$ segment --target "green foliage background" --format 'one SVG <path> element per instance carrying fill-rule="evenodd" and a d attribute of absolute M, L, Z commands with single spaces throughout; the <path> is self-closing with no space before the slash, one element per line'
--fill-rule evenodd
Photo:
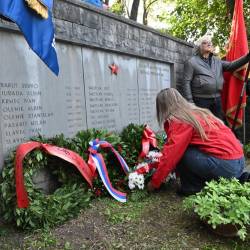
<path fill-rule="evenodd" d="M 179 38 L 192 42 L 196 41 L 199 37 L 203 35 L 209 30 L 213 35 L 213 40 L 214 44 L 219 46 L 222 50 L 223 49 L 227 40 L 228 40 L 231 28 L 232 14 L 231 16 L 229 11 L 233 9 L 233 1 L 227 1 L 231 4 L 227 5 L 225 0 L 177 0 L 173 2 L 177 3 L 172 13 L 163 12 L 159 17 L 162 22 L 166 22 L 171 27 L 165 31 Z M 246 25 L 249 35 L 250 27 L 250 0 L 244 0 L 244 13 Z"/>

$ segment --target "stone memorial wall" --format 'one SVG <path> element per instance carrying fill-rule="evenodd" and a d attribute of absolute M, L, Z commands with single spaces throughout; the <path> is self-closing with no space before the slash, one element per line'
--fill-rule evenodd
<path fill-rule="evenodd" d="M 14 24 L 0 19 L 0 160 L 0 169 L 7 153 L 17 145 L 39 134 L 49 137 L 62 133 L 69 137 L 73 136 L 77 131 L 89 128 L 105 128 L 112 131 L 119 131 L 130 123 L 148 123 L 153 129 L 158 130 L 155 113 L 155 98 L 158 91 L 164 88 L 176 85 L 180 79 L 184 61 L 192 52 L 191 45 L 175 38 L 163 35 L 154 30 L 113 14 L 90 7 L 76 0 L 59 0 L 55 2 L 54 10 L 56 37 L 56 44 L 60 69 L 59 77 L 54 76 L 29 47 L 18 29 Z M 112 74 L 110 67 L 114 63 L 118 68 L 117 74 Z"/>

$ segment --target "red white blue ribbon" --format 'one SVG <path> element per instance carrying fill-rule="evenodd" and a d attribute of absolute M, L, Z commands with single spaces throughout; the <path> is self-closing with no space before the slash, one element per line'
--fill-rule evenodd
<path fill-rule="evenodd" d="M 105 141 L 100 141 L 97 139 L 90 142 L 89 153 L 90 151 L 89 157 L 88 164 L 93 174 L 94 174 L 95 170 L 97 170 L 107 190 L 110 194 L 113 197 L 117 200 L 121 202 L 126 202 L 126 193 L 121 192 L 115 189 L 112 185 L 109 178 L 107 169 L 103 158 L 101 154 L 99 152 L 98 154 L 98 149 L 107 148 L 109 148 L 115 155 L 119 161 L 123 169 L 126 174 L 129 172 L 129 168 L 126 163 L 125 161 L 119 154 L 112 146 L 111 144 Z"/>

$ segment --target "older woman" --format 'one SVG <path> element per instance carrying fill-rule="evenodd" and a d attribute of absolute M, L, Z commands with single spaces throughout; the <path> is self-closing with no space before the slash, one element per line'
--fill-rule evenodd
<path fill-rule="evenodd" d="M 153 163 L 152 167 L 156 168 L 151 180 L 148 185 L 148 189 L 151 191 L 160 187 L 161 184 L 171 172 L 177 168 L 180 175 L 181 187 L 182 194 L 193 194 L 200 191 L 204 186 L 206 181 L 219 178 L 220 177 L 231 178 L 235 177 L 240 179 L 244 169 L 245 163 L 242 147 L 232 132 L 221 120 L 216 117 L 207 109 L 199 108 L 194 104 L 186 101 L 176 89 L 170 88 L 162 90 L 158 93 L 156 101 L 157 118 L 160 125 L 163 125 L 168 139 L 162 150 L 163 155 L 160 159 L 159 163 Z"/>
<path fill-rule="evenodd" d="M 220 92 L 222 88 L 224 80 L 223 77 L 223 71 L 234 71 L 242 66 L 247 63 L 250 59 L 250 55 L 249 53 L 241 58 L 231 62 L 221 60 L 213 54 L 214 49 L 212 43 L 210 36 L 204 36 L 198 40 L 197 45 L 197 50 L 194 56 L 192 56 L 189 60 L 185 62 L 184 67 L 184 75 L 182 84 L 178 85 L 178 89 L 181 93 L 188 101 L 193 102 L 198 106 L 204 108 L 208 108 L 213 114 L 222 119 L 223 119 L 221 104 L 221 99 Z"/>

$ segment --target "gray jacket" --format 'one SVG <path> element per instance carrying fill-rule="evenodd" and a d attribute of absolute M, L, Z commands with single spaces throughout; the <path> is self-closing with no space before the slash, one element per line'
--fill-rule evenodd
<path fill-rule="evenodd" d="M 250 54 L 246 55 L 234 61 L 230 62 L 221 60 L 213 55 L 211 57 L 211 66 L 207 63 L 203 61 L 199 54 L 192 57 L 187 61 L 185 62 L 184 67 L 184 76 L 182 84 L 177 85 L 178 89 L 185 98 L 189 101 L 193 102 L 193 97 L 210 98 L 220 96 L 220 91 L 222 88 L 224 82 L 223 75 L 223 71 L 234 71 L 250 61 Z"/>

